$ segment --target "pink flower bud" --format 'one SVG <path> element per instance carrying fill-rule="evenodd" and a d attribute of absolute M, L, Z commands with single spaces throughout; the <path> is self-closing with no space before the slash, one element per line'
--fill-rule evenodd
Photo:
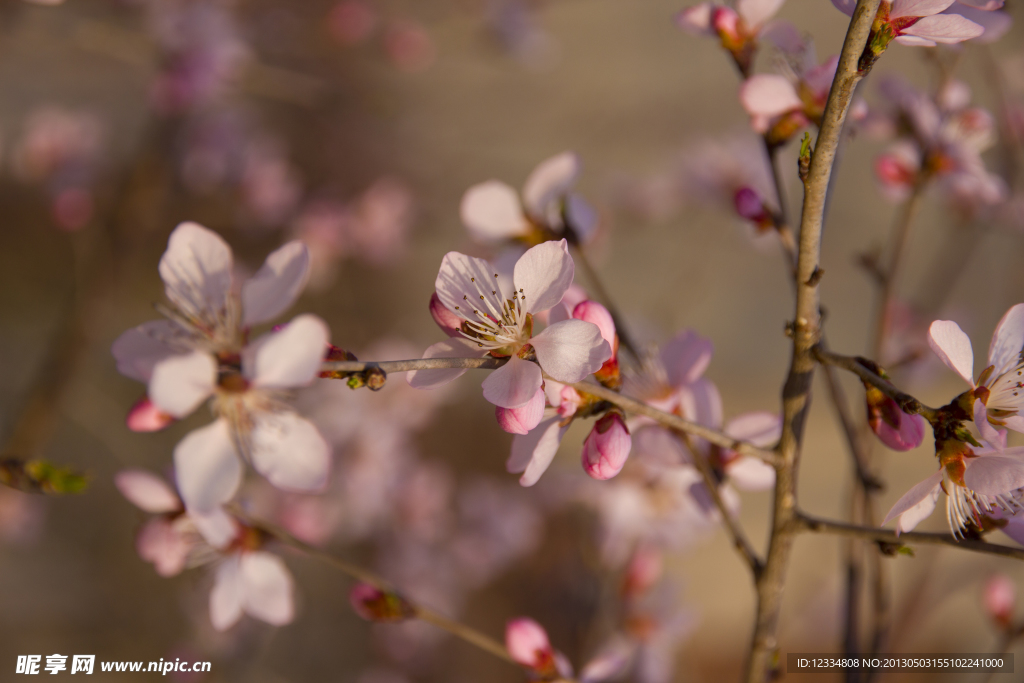
<path fill-rule="evenodd" d="M 450 337 L 457 337 L 461 336 L 460 331 L 462 320 L 445 306 L 441 301 L 436 293 L 431 295 L 430 304 L 430 313 L 436 324 Z"/>
<path fill-rule="evenodd" d="M 919 415 L 908 415 L 901 410 L 896 402 L 874 387 L 868 387 L 866 391 L 868 421 L 871 428 L 883 443 L 893 450 L 902 451 L 912 450 L 921 444 L 924 438 L 927 422 Z"/>
<path fill-rule="evenodd" d="M 571 386 L 563 386 L 559 394 L 560 402 L 557 409 L 558 414 L 563 418 L 567 418 L 575 414 L 576 411 L 582 402 L 582 398 L 578 392 Z"/>
<path fill-rule="evenodd" d="M 984 587 L 983 598 L 984 606 L 993 620 L 1004 628 L 1011 626 L 1016 596 L 1015 585 L 1007 575 L 997 574 L 988 580 Z"/>
<path fill-rule="evenodd" d="M 609 311 L 601 304 L 593 301 L 585 300 L 576 305 L 572 313 L 573 318 L 589 322 L 596 325 L 599 329 L 603 338 L 609 345 L 612 350 L 612 355 L 595 374 L 598 380 L 604 385 L 616 388 L 621 385 L 619 365 L 617 355 L 619 344 L 614 321 Z"/>
<path fill-rule="evenodd" d="M 508 621 L 506 626 L 505 643 L 510 655 L 514 661 L 542 675 L 552 674 L 556 671 L 555 660 L 555 655 L 546 632 L 542 626 L 532 619 L 522 617 Z"/>
<path fill-rule="evenodd" d="M 738 189 L 734 196 L 734 205 L 738 215 L 742 218 L 753 223 L 755 227 L 761 230 L 771 227 L 774 222 L 770 213 L 765 206 L 762 198 L 758 192 L 751 187 L 745 186 Z"/>
<path fill-rule="evenodd" d="M 529 402 L 522 406 L 515 408 L 509 408 L 495 407 L 495 413 L 498 423 L 504 431 L 515 434 L 525 435 L 539 424 L 542 418 L 545 404 L 545 395 L 543 389 L 538 389 Z"/>
<path fill-rule="evenodd" d="M 164 429 L 174 421 L 174 417 L 159 410 L 147 397 L 143 396 L 130 409 L 126 418 L 126 425 L 133 432 L 152 432 Z"/>
<path fill-rule="evenodd" d="M 739 26 L 739 16 L 734 10 L 728 7 L 715 7 L 712 13 L 711 24 L 714 29 L 722 39 L 723 43 L 728 47 L 743 42 L 743 37 L 740 33 Z"/>
<path fill-rule="evenodd" d="M 628 598 L 637 596 L 643 593 L 656 583 L 661 576 L 663 571 L 662 553 L 654 546 L 641 546 L 634 554 L 630 561 L 623 578 L 621 591 L 624 597 Z"/>
<path fill-rule="evenodd" d="M 403 621 L 415 615 L 415 610 L 410 603 L 393 591 L 385 591 L 369 584 L 360 582 L 355 585 L 350 592 L 350 602 L 355 612 L 361 617 L 369 621 L 393 623 Z"/>
<path fill-rule="evenodd" d="M 621 471 L 629 455 L 631 447 L 631 436 L 619 413 L 610 413 L 599 419 L 585 441 L 582 456 L 583 469 L 594 479 L 605 480 L 612 478 Z"/>

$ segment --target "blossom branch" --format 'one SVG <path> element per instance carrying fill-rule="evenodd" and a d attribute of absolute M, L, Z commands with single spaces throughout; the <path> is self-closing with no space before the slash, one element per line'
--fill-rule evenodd
<path fill-rule="evenodd" d="M 897 403 L 902 411 L 908 414 L 920 414 L 931 423 L 936 418 L 938 413 L 937 409 L 927 406 L 914 397 L 899 390 L 886 380 L 868 368 L 857 357 L 845 356 L 833 353 L 818 345 L 813 348 L 813 356 L 820 364 L 837 367 L 856 374 L 859 378 L 877 388 Z"/>
<path fill-rule="evenodd" d="M 281 528 L 267 522 L 249 516 L 236 507 L 231 512 L 250 525 L 285 545 L 332 566 L 355 580 L 368 584 L 382 591 L 394 592 L 394 587 L 387 581 L 373 572 L 302 541 Z M 474 646 L 512 664 L 516 664 L 504 645 L 491 637 L 471 627 L 451 619 L 427 607 L 410 602 L 408 597 L 403 594 L 402 599 L 410 605 L 413 611 L 413 617 L 432 624 Z"/>
<path fill-rule="evenodd" d="M 996 555 L 1020 560 L 1024 560 L 1024 549 L 990 543 L 979 539 L 958 539 L 950 534 L 922 532 L 904 532 L 898 535 L 894 531 L 878 527 L 867 527 L 816 518 L 798 512 L 796 516 L 799 530 L 808 532 L 823 533 L 862 539 L 899 547 L 907 545 L 942 545 L 985 554 Z"/>
<path fill-rule="evenodd" d="M 758 604 L 746 674 L 747 682 L 758 683 L 768 676 L 778 648 L 776 634 L 796 517 L 796 471 L 801 445 L 815 363 L 812 350 L 820 338 L 820 299 L 819 295 L 821 238 L 829 182 L 844 124 L 857 85 L 864 75 L 858 68 L 858 61 L 865 48 L 880 0 L 858 0 L 844 43 L 804 185 L 805 189 L 798 248 L 795 317 L 793 324 L 793 352 L 790 370 L 783 389 L 783 432 L 776 451 L 782 460 L 776 478 L 772 530 L 764 568 L 757 581 Z"/>
<path fill-rule="evenodd" d="M 581 382 L 571 385 L 576 390 L 590 394 L 615 405 L 627 412 L 647 417 L 665 426 L 703 439 L 714 445 L 734 451 L 739 454 L 753 456 L 773 465 L 778 464 L 778 459 L 773 452 L 759 448 L 749 443 L 737 440 L 721 432 L 662 411 L 629 397 L 595 383 Z M 502 366 L 508 359 L 486 357 L 482 358 L 438 358 L 389 361 L 325 361 L 321 367 L 323 371 L 355 373 L 377 368 L 386 372 L 403 372 L 426 369 L 460 368 L 477 369 L 494 369 Z"/>

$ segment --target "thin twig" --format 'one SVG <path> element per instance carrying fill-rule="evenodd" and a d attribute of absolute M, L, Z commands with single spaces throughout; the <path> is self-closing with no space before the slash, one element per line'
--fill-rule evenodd
<path fill-rule="evenodd" d="M 910 414 L 920 414 L 931 423 L 937 416 L 937 410 L 922 403 L 916 398 L 897 389 L 889 382 L 862 364 L 857 358 L 833 353 L 817 345 L 812 350 L 814 358 L 823 365 L 831 365 L 854 373 L 864 381 L 879 389 L 887 396 L 895 401 L 903 412 Z"/>
<path fill-rule="evenodd" d="M 256 519 L 235 508 L 231 511 L 248 524 L 262 531 L 285 545 L 326 563 L 352 578 L 358 581 L 369 584 L 383 591 L 393 591 L 396 589 L 388 581 L 371 571 L 330 553 L 315 547 L 298 539 L 283 529 L 265 521 Z M 413 607 L 415 618 L 428 622 L 477 647 L 505 661 L 516 664 L 502 643 L 471 627 L 451 619 L 427 607 L 412 603 L 406 595 L 402 594 L 402 598 Z"/>
<path fill-rule="evenodd" d="M 783 390 L 783 429 L 777 452 L 783 462 L 777 470 L 771 534 L 764 569 L 757 582 L 757 609 L 745 677 L 748 683 L 762 683 L 777 666 L 778 656 L 777 630 L 787 569 L 795 526 L 797 469 L 815 365 L 812 350 L 820 339 L 820 298 L 819 294 L 821 239 L 829 181 L 846 118 L 857 85 L 864 75 L 858 68 L 858 61 L 865 48 L 880 0 L 858 0 L 843 46 L 805 181 L 798 250 L 795 315 L 792 326 L 793 350 L 790 368 Z"/>

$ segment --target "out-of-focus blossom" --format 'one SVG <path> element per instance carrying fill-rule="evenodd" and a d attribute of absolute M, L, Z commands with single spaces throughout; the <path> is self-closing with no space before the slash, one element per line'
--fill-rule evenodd
<path fill-rule="evenodd" d="M 243 205 L 247 213 L 261 226 L 277 226 L 283 224 L 298 204 L 302 193 L 302 182 L 297 168 L 287 159 L 282 145 L 276 141 L 267 139 L 255 141 L 249 145 L 245 158 L 241 180 L 241 190 Z"/>
<path fill-rule="evenodd" d="M 405 72 L 414 73 L 422 72 L 431 66 L 436 59 L 437 49 L 431 36 L 423 26 L 411 20 L 401 20 L 393 22 L 385 28 L 383 39 L 384 49 L 386 54 L 395 67 Z"/>
<path fill-rule="evenodd" d="M 370 584 L 359 582 L 353 586 L 349 594 L 350 602 L 355 612 L 361 617 L 369 621 L 390 623 L 402 621 L 415 616 L 415 610 L 407 601 L 394 591 L 384 590 Z"/>
<path fill-rule="evenodd" d="M 834 56 L 820 65 L 813 63 L 797 64 L 789 77 L 778 74 L 759 74 L 752 76 L 743 83 L 740 89 L 740 101 L 750 116 L 754 130 L 765 135 L 770 145 L 777 146 L 785 143 L 809 122 L 819 126 L 838 63 L 838 56 Z M 807 51 L 810 56 L 813 60 L 813 51 Z"/>
<path fill-rule="evenodd" d="M 366 41 L 370 36 L 378 24 L 378 15 L 371 5 L 363 0 L 343 0 L 333 7 L 327 16 L 327 26 L 332 37 L 341 43 L 347 45 L 355 45 Z"/>
<path fill-rule="evenodd" d="M 559 676 L 557 655 L 551 644 L 544 628 L 534 620 L 525 617 L 521 617 L 509 621 L 506 626 L 505 639 L 506 647 L 513 660 L 530 671 L 542 680 L 551 680 Z"/>
<path fill-rule="evenodd" d="M 46 512 L 44 500 L 39 496 L 19 491 L 6 487 L 0 487 L 0 541 L 18 544 L 30 543 L 39 537 L 42 530 Z"/>
<path fill-rule="evenodd" d="M 958 14 L 942 14 L 943 10 L 954 4 L 954 0 L 882 0 L 873 24 L 867 48 L 880 55 L 892 40 L 905 45 L 924 46 L 933 46 L 939 43 L 957 43 L 980 36 L 984 31 L 983 27 Z M 833 5 L 851 17 L 857 4 L 855 0 L 833 0 Z"/>
<path fill-rule="evenodd" d="M 574 268 L 565 240 L 543 243 L 529 249 L 515 265 L 511 286 L 502 282 L 494 266 L 483 260 L 452 252 L 445 256 L 436 283 L 436 291 L 444 306 L 464 321 L 463 339 L 453 338 L 429 347 L 423 357 L 471 357 L 485 355 L 510 358 L 506 364 L 489 374 L 482 384 L 485 399 L 502 408 L 519 408 L 534 399 L 543 382 L 542 370 L 558 381 L 574 383 L 597 371 L 612 354 L 597 325 L 574 319 L 553 323 L 538 334 L 533 334 L 534 314 L 557 305 L 573 280 Z M 417 370 L 409 375 L 409 383 L 416 388 L 429 388 L 452 381 L 464 373 L 465 369 Z M 538 362 L 526 360 L 532 353 Z"/>
<path fill-rule="evenodd" d="M 1002 0 L 996 0 L 992 2 L 967 2 L 963 0 L 959 0 L 943 10 L 943 14 L 958 15 L 982 27 L 984 31 L 981 35 L 972 39 L 976 42 L 983 43 L 992 43 L 998 41 L 1008 32 L 1012 25 L 1012 19 L 1009 13 L 1002 11 L 998 11 L 1003 5 Z"/>
<path fill-rule="evenodd" d="M 543 66 L 549 64 L 557 55 L 557 43 L 539 26 L 536 7 L 527 0 L 487 0 L 484 10 L 484 19 L 491 33 L 500 45 L 514 57 L 529 66 Z"/>
<path fill-rule="evenodd" d="M 782 5 L 785 0 L 737 0 L 729 5 L 722 5 L 711 2 L 706 2 L 685 9 L 677 15 L 676 22 L 679 27 L 691 33 L 716 37 L 720 39 L 722 46 L 730 53 L 743 76 L 748 77 L 756 50 L 759 36 Z"/>
<path fill-rule="evenodd" d="M 1011 628 L 1016 601 L 1016 588 L 1014 583 L 1006 574 L 996 574 L 986 581 L 983 591 L 983 604 L 988 614 L 1001 629 Z"/>
<path fill-rule="evenodd" d="M 593 235 L 597 225 L 597 217 L 594 210 L 573 188 L 581 170 L 579 158 L 573 152 L 564 152 L 542 162 L 531 172 L 524 185 L 521 195 L 503 181 L 491 180 L 472 186 L 463 196 L 460 211 L 463 222 L 474 239 L 489 243 L 511 240 L 518 240 L 528 244 L 560 239 L 571 229 L 573 235 L 584 242 Z"/>
<path fill-rule="evenodd" d="M 210 609 L 211 621 L 215 629 L 222 631 L 231 627 L 245 614 L 275 626 L 288 624 L 294 619 L 293 579 L 284 562 L 277 556 L 269 552 L 240 547 L 222 560 L 216 570 L 213 590 L 210 597 Z"/>
<path fill-rule="evenodd" d="M 288 489 L 315 490 L 324 485 L 328 467 L 328 447 L 314 425 L 287 408 L 282 399 L 287 390 L 310 384 L 317 376 L 328 339 L 327 326 L 317 317 L 303 314 L 281 329 L 246 344 L 250 327 L 273 319 L 290 306 L 302 290 L 308 274 L 308 254 L 302 243 L 292 242 L 272 253 L 258 273 L 236 290 L 231 249 L 218 235 L 194 223 L 184 223 L 174 230 L 159 267 L 171 305 L 167 310 L 168 319 L 144 324 L 121 335 L 111 348 L 122 374 L 148 383 L 148 398 L 158 410 L 175 418 L 185 417 L 211 396 L 218 420 L 189 434 L 174 449 L 179 489 L 189 509 L 206 513 L 232 497 L 243 476 L 236 449 L 275 485 Z"/>
<path fill-rule="evenodd" d="M 1024 416 L 1017 414 L 1024 405 L 1024 362 L 1021 355 L 1024 348 L 1024 304 L 1018 304 L 1008 310 L 995 328 L 989 347 L 988 364 L 978 377 L 977 384 L 973 378 L 974 354 L 969 338 L 954 321 L 934 321 L 929 330 L 928 343 L 942 361 L 964 379 L 970 387 L 975 416 L 975 424 L 984 439 L 996 444 L 1001 440 L 995 433 L 995 427 L 1006 427 L 1015 431 L 1024 432 Z"/>

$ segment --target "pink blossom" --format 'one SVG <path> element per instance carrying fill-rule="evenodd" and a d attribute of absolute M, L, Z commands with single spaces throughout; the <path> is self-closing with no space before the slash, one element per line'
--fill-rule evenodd
<path fill-rule="evenodd" d="M 956 14 L 940 14 L 953 4 L 954 0 L 883 0 L 877 13 L 871 35 L 884 34 L 902 44 L 920 46 L 933 46 L 937 43 L 958 43 L 982 35 L 984 28 L 964 17 Z M 851 17 L 856 6 L 856 0 L 833 0 L 833 5 Z"/>
<path fill-rule="evenodd" d="M 729 5 L 721 5 L 711 2 L 706 2 L 682 10 L 676 17 L 676 22 L 679 27 L 692 34 L 710 36 L 719 38 L 723 48 L 729 51 L 744 77 L 748 75 L 756 49 L 758 37 L 766 27 L 769 21 L 779 10 L 784 0 L 736 0 Z"/>
<path fill-rule="evenodd" d="M 222 631 L 231 627 L 245 614 L 275 626 L 290 623 L 294 617 L 293 580 L 283 561 L 275 555 L 264 551 L 243 549 L 232 553 L 220 563 L 216 571 L 214 584 L 209 603 L 211 621 L 215 629 Z"/>
<path fill-rule="evenodd" d="M 631 450 L 631 440 L 629 432 L 619 413 L 611 412 L 597 421 L 585 441 L 581 457 L 584 469 L 591 477 L 601 480 L 610 479 L 619 473 L 625 464 Z"/>
<path fill-rule="evenodd" d="M 1006 574 L 996 574 L 986 581 L 983 592 L 983 604 L 990 617 L 1002 628 L 1009 628 L 1012 624 L 1016 598 L 1016 589 L 1015 584 Z"/>
<path fill-rule="evenodd" d="M 365 41 L 370 35 L 376 26 L 378 19 L 376 12 L 370 4 L 361 0 L 342 0 L 331 9 L 327 19 L 328 28 L 332 36 L 341 43 L 347 45 L 354 45 Z"/>
<path fill-rule="evenodd" d="M 171 415 L 160 410 L 146 396 L 137 401 L 129 411 L 126 420 L 126 424 L 130 430 L 137 432 L 149 432 L 161 430 L 173 423 L 175 418 Z"/>
<path fill-rule="evenodd" d="M 546 632 L 543 627 L 534 620 L 525 617 L 521 617 L 509 621 L 506 626 L 505 639 L 506 646 L 512 659 L 521 665 L 543 676 L 551 675 L 556 672 L 555 655 Z"/>
<path fill-rule="evenodd" d="M 740 86 L 740 102 L 751 117 L 751 123 L 754 130 L 765 135 L 771 145 L 780 145 L 787 141 L 808 123 L 819 124 L 821 119 L 838 63 L 837 55 L 820 64 L 810 63 L 798 64 L 789 77 L 777 74 L 759 74 L 750 77 Z M 813 51 L 807 50 L 805 54 L 813 57 Z"/>
<path fill-rule="evenodd" d="M 436 283 L 437 295 L 448 310 L 461 318 L 466 328 L 461 338 L 454 338 L 432 345 L 423 357 L 468 357 L 490 355 L 510 358 L 507 363 L 489 375 L 482 384 L 485 399 L 502 408 L 519 408 L 534 399 L 543 381 L 542 371 L 561 382 L 574 383 L 597 371 L 612 354 L 597 325 L 579 320 L 566 320 L 554 323 L 535 335 L 533 314 L 551 308 L 559 302 L 573 280 L 574 267 L 565 240 L 546 242 L 531 248 L 516 262 L 511 286 L 501 282 L 494 266 L 483 260 L 452 252 L 445 256 Z M 410 373 L 408 380 L 413 387 L 429 388 L 450 382 L 464 373 L 464 369 L 420 370 Z M 532 349 L 537 363 L 526 359 Z"/>

